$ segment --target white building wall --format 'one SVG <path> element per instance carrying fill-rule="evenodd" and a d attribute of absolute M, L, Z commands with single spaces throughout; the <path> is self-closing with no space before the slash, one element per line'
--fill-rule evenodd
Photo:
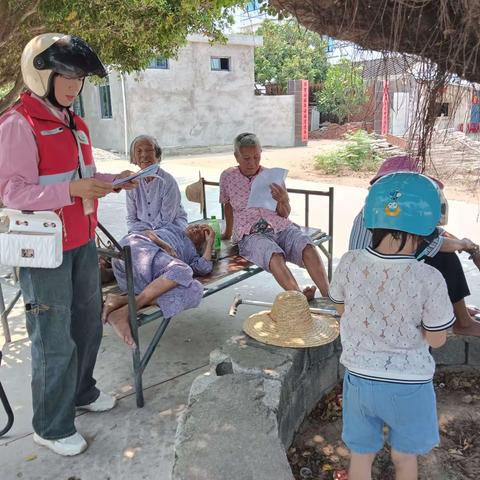
<path fill-rule="evenodd" d="M 84 118 L 89 128 L 93 146 L 101 148 L 111 149 L 119 151 L 124 151 L 124 122 L 122 92 L 121 88 L 120 75 L 114 72 L 109 75 L 109 79 L 112 105 L 112 118 L 101 118 L 100 94 L 98 85 L 93 84 L 87 80 L 82 92 L 82 96 L 85 114 Z"/>
<path fill-rule="evenodd" d="M 163 147 L 178 148 L 230 145 L 237 134 L 243 131 L 254 131 L 261 137 L 263 145 L 282 146 L 294 145 L 294 107 L 293 96 L 258 97 L 254 95 L 254 44 L 261 44 L 261 37 L 232 36 L 227 45 L 210 45 L 202 36 L 192 36 L 187 46 L 179 51 L 178 58 L 169 60 L 169 69 L 149 69 L 134 75 L 125 75 L 125 90 L 127 113 L 128 143 L 137 135 L 146 133 L 155 136 Z M 100 100 L 98 86 L 86 84 L 83 97 L 87 123 L 90 127 L 93 145 L 97 147 L 124 151 L 124 119 L 121 83 L 119 74 L 113 73 L 110 77 L 113 119 L 100 119 Z M 230 57 L 230 71 L 211 71 L 210 56 Z"/>
<path fill-rule="evenodd" d="M 263 146 L 284 146 L 286 147 L 295 145 L 294 128 L 294 109 L 295 107 L 293 95 L 285 95 L 281 96 L 255 96 L 254 106 L 252 118 L 254 121 L 251 131 L 256 132 Z"/>

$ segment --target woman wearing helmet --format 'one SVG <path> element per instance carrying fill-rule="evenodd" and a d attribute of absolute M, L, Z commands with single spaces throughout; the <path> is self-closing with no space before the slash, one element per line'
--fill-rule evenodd
<path fill-rule="evenodd" d="M 22 75 L 28 90 L 22 93 L 18 102 L 0 118 L 0 197 L 6 207 L 24 210 L 53 210 L 61 217 L 63 228 L 63 263 L 56 269 L 20 268 L 20 282 L 26 310 L 27 329 L 32 345 L 32 388 L 34 441 L 62 455 L 76 455 L 87 448 L 87 443 L 75 429 L 74 420 L 76 406 L 92 411 L 103 411 L 113 408 L 116 399 L 96 389 L 93 371 L 102 334 L 101 313 L 101 300 L 95 239 L 97 199 L 113 191 L 112 183 L 115 175 L 96 173 L 88 128 L 80 117 L 76 116 L 70 108 L 82 89 L 85 77 L 91 75 L 107 76 L 107 72 L 95 52 L 79 37 L 59 34 L 43 34 L 32 39 L 25 47 L 21 61 Z M 117 177 L 126 177 L 130 172 L 123 172 Z"/>
<path fill-rule="evenodd" d="M 372 248 L 350 251 L 343 255 L 333 277 L 329 294 L 341 316 L 341 341 L 343 350 L 340 361 L 346 368 L 343 391 L 343 439 L 352 452 L 348 479 L 370 478 L 372 462 L 384 443 L 383 424 L 388 426 L 388 437 L 397 478 L 417 478 L 417 455 L 426 453 L 439 443 L 439 437 L 435 395 L 432 382 L 435 364 L 428 347 L 439 347 L 446 341 L 446 330 L 454 324 L 453 309 L 448 297 L 446 284 L 440 272 L 431 266 L 416 260 L 415 253 L 421 241 L 435 231 L 441 215 L 441 202 L 438 185 L 429 178 L 417 173 L 394 173 L 385 176 L 373 184 L 367 197 L 364 209 L 364 224 L 373 234 Z"/>

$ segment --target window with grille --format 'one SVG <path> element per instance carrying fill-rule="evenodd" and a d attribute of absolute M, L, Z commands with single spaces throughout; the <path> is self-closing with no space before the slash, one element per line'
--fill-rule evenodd
<path fill-rule="evenodd" d="M 153 59 L 151 61 L 148 67 L 150 69 L 169 69 L 169 62 L 167 58 L 163 57 L 160 56 Z"/>
<path fill-rule="evenodd" d="M 214 71 L 229 71 L 230 69 L 230 57 L 211 57 L 211 70 Z"/>
<path fill-rule="evenodd" d="M 81 117 L 84 117 L 85 115 L 83 101 L 83 99 L 81 95 L 79 95 L 75 100 L 73 104 L 73 109 L 76 114 Z"/>
<path fill-rule="evenodd" d="M 99 86 L 100 103 L 101 111 L 101 118 L 112 118 L 112 109 L 111 98 L 110 87 L 108 79 L 104 84 Z"/>

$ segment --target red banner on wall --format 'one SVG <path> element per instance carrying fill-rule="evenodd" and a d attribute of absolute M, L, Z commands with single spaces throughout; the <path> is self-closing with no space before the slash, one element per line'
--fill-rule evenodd
<path fill-rule="evenodd" d="M 301 142 L 308 142 L 308 133 L 309 123 L 308 119 L 309 107 L 309 93 L 308 80 L 300 80 L 301 84 Z"/>

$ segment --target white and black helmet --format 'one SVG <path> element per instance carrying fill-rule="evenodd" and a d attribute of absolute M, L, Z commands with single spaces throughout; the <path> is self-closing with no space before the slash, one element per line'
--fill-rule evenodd
<path fill-rule="evenodd" d="M 21 68 L 23 79 L 26 85 L 32 92 L 41 97 L 46 97 L 50 90 L 53 73 L 74 77 L 82 77 L 93 75 L 105 77 L 108 73 L 96 53 L 84 40 L 75 36 L 56 33 L 46 33 L 35 37 L 27 43 L 23 51 L 21 59 Z"/>

